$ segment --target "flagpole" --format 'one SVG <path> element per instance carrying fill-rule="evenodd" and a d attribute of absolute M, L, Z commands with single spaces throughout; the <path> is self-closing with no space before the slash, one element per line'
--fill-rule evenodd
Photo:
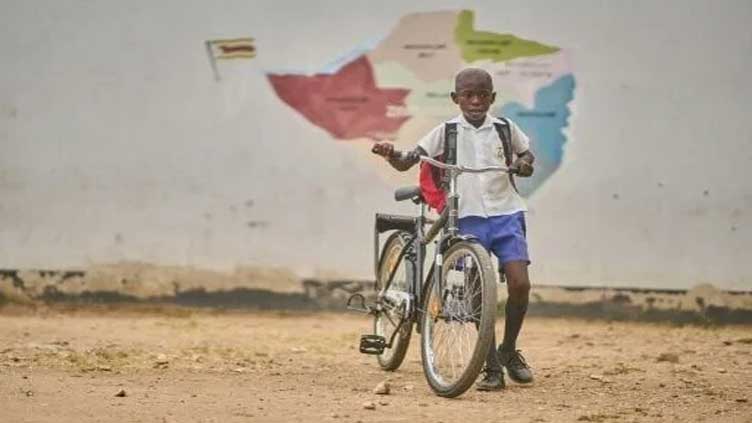
<path fill-rule="evenodd" d="M 218 70 L 215 57 L 214 56 L 213 51 L 211 47 L 211 41 L 206 41 L 205 43 L 206 45 L 208 57 L 215 77 L 215 81 L 220 81 L 221 79 Z"/>

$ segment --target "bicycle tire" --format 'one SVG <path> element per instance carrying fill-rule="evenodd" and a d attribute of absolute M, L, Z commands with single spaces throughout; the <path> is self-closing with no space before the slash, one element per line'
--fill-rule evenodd
<path fill-rule="evenodd" d="M 394 277 L 387 291 L 397 291 L 408 292 L 408 285 L 413 274 L 411 263 L 406 260 L 402 251 L 407 245 L 409 234 L 403 231 L 398 231 L 390 235 L 383 247 L 379 262 L 379 268 L 375 285 L 377 293 L 381 291 L 395 265 L 399 267 L 395 271 Z M 409 346 L 412 329 L 412 321 L 405 321 L 394 339 L 392 347 L 385 349 L 382 354 L 377 355 L 377 360 L 382 370 L 393 371 L 399 368 L 403 361 Z M 399 315 L 396 310 L 385 309 L 374 316 L 374 333 L 385 337 L 388 342 L 398 322 Z M 392 327 L 391 332 L 386 329 L 387 325 Z M 399 266 L 405 266 L 400 270 Z M 399 259 L 399 263 L 394 261 Z"/>
<path fill-rule="evenodd" d="M 421 359 L 424 373 L 429 385 L 436 394 L 443 397 L 456 397 L 465 392 L 474 382 L 481 371 L 494 338 L 496 307 L 496 276 L 488 252 L 478 243 L 467 241 L 458 241 L 445 252 L 439 286 L 435 277 L 428 282 L 421 315 L 419 322 L 421 329 Z M 459 363 L 456 369 L 453 364 L 446 366 L 442 359 L 446 355 L 449 362 L 453 354 Z M 450 335 L 442 336 L 445 326 Z M 470 340 L 473 332 L 477 334 L 474 341 Z M 456 339 L 450 339 L 452 333 L 456 333 Z M 474 265 L 470 264 L 467 258 L 471 258 Z M 454 272 L 450 279 L 449 272 Z M 453 377 L 449 379 L 449 372 Z"/>

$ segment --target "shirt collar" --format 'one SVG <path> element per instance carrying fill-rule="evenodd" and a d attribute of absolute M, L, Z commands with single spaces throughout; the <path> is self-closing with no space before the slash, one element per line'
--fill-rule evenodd
<path fill-rule="evenodd" d="M 485 119 L 482 125 L 477 128 L 467 121 L 461 112 L 455 120 L 462 126 L 466 128 L 480 130 L 489 127 L 493 126 L 493 117 L 486 113 Z"/>

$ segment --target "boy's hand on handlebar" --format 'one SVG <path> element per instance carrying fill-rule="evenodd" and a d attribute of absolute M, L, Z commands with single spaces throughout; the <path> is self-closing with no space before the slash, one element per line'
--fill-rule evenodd
<path fill-rule="evenodd" d="M 378 143 L 375 143 L 371 149 L 372 153 L 382 156 L 388 159 L 393 157 L 395 154 L 394 144 L 387 142 L 382 142 Z"/>
<path fill-rule="evenodd" d="M 534 169 L 532 165 L 526 160 L 522 157 L 519 157 L 510 167 L 510 172 L 511 172 L 522 177 L 528 177 L 533 175 Z"/>

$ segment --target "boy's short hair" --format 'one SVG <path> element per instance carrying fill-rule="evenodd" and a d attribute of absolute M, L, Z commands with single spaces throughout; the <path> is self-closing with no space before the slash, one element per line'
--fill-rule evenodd
<path fill-rule="evenodd" d="M 484 69 L 475 67 L 470 67 L 462 69 L 455 74 L 454 81 L 454 89 L 457 89 L 458 82 L 461 77 L 473 74 L 478 74 L 482 75 L 488 79 L 490 86 L 493 91 L 493 79 L 488 71 Z"/>

